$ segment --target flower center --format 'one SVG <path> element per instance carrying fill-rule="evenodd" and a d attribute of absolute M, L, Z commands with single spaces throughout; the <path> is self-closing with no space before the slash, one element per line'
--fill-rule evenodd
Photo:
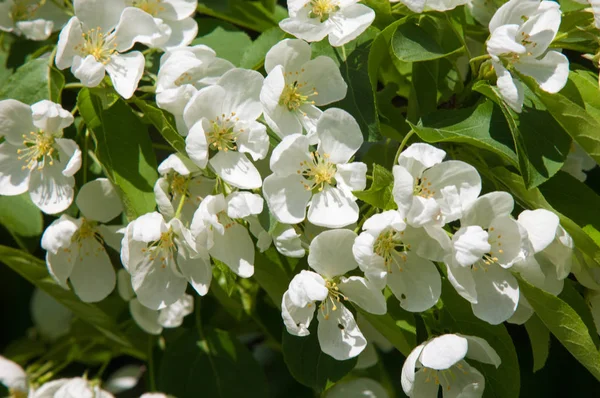
<path fill-rule="evenodd" d="M 239 134 L 244 132 L 244 129 L 239 129 L 239 133 L 235 131 L 235 122 L 239 120 L 239 118 L 235 118 L 235 112 L 233 112 L 227 118 L 224 113 L 221 117 L 217 117 L 216 120 L 209 120 L 212 126 L 212 130 L 206 133 L 207 142 L 209 146 L 216 150 L 226 152 L 230 150 L 237 150 L 237 146 L 236 141 Z"/>
<path fill-rule="evenodd" d="M 327 154 L 321 154 L 317 152 L 311 152 L 312 161 L 310 162 L 306 160 L 300 163 L 300 169 L 297 170 L 297 174 L 302 175 L 305 179 L 301 182 L 307 191 L 313 190 L 322 191 L 325 185 L 332 185 L 336 182 L 334 178 L 337 170 L 335 164 L 329 161 L 330 156 Z"/>
<path fill-rule="evenodd" d="M 22 166 L 22 169 L 28 169 L 33 170 L 36 168 L 41 171 L 45 165 L 47 159 L 49 165 L 52 166 L 54 162 L 54 156 L 57 151 L 54 146 L 55 142 L 55 137 L 50 134 L 46 134 L 44 131 L 40 130 L 37 132 L 31 132 L 22 136 L 23 138 L 24 149 L 18 149 L 17 152 L 19 160 L 23 160 L 26 164 Z"/>
<path fill-rule="evenodd" d="M 489 266 L 493 264 L 498 263 L 499 259 L 495 254 L 501 254 L 505 252 L 502 248 L 502 234 L 495 234 L 495 227 L 490 227 L 488 231 L 488 242 L 492 248 L 489 253 L 485 253 L 480 260 L 471 266 L 472 270 L 476 271 L 480 268 L 487 272 Z"/>
<path fill-rule="evenodd" d="M 309 15 L 308 13 L 309 18 L 318 18 L 322 22 L 326 21 L 330 16 L 330 14 L 339 10 L 340 8 L 337 0 L 311 0 L 309 4 L 311 8 Z"/>
<path fill-rule="evenodd" d="M 394 254 L 399 254 L 406 262 L 406 256 L 404 253 L 410 249 L 410 244 L 405 244 L 402 240 L 404 232 L 400 232 L 390 228 L 381 233 L 375 241 L 374 246 L 374 252 L 383 258 L 388 271 L 391 272 L 391 266 L 394 261 Z M 401 265 L 397 263 L 399 270 L 402 271 Z"/>
<path fill-rule="evenodd" d="M 309 100 L 310 97 L 318 95 L 316 88 L 312 87 L 312 93 L 308 94 L 303 93 L 306 83 L 301 83 L 296 80 L 291 83 L 286 85 L 280 97 L 279 104 L 286 107 L 291 111 L 295 111 L 299 109 L 302 105 L 307 103 L 313 105 L 314 105 L 314 101 Z M 288 72 L 289 76 L 293 74 L 293 72 Z M 300 71 L 304 72 L 304 68 Z M 294 72 L 297 74 L 299 72 Z"/>
<path fill-rule="evenodd" d="M 100 27 L 90 29 L 87 33 L 83 33 L 82 36 L 84 40 L 84 43 L 75 47 L 75 50 L 79 51 L 83 56 L 91 55 L 99 62 L 105 65 L 107 64 L 112 56 L 116 51 L 117 44 L 115 41 L 115 36 L 108 33 L 103 33 Z"/>
<path fill-rule="evenodd" d="M 160 12 L 166 10 L 161 4 L 163 0 L 132 0 L 132 6 L 140 9 L 153 16 L 157 16 Z"/>
<path fill-rule="evenodd" d="M 455 371 L 461 372 L 464 374 L 468 374 L 461 363 L 456 364 L 447 369 L 441 370 L 437 370 L 429 368 L 424 367 L 423 372 L 427 374 L 427 378 L 425 379 L 425 383 L 433 382 L 437 385 L 444 384 L 447 391 L 451 391 L 451 384 L 455 381 L 457 377 Z"/>
<path fill-rule="evenodd" d="M 170 180 L 170 189 L 172 196 L 182 196 L 187 194 L 187 187 L 189 183 L 189 176 L 184 176 L 177 173 L 172 173 Z"/>
<path fill-rule="evenodd" d="M 425 176 L 421 178 L 417 178 L 414 185 L 413 190 L 413 196 L 420 196 L 424 198 L 431 198 L 437 193 L 430 188 L 432 184 Z"/>
<path fill-rule="evenodd" d="M 153 261 L 158 258 L 160 259 L 162 268 L 166 268 L 166 262 L 168 258 L 171 262 L 174 258 L 174 254 L 176 250 L 176 246 L 174 240 L 175 234 L 171 228 L 166 232 L 161 233 L 159 240 L 150 243 L 148 247 L 141 250 L 145 254 L 149 254 L 149 260 Z"/>
<path fill-rule="evenodd" d="M 83 261 L 83 255 L 89 256 L 91 253 L 88 251 L 83 254 L 81 250 L 85 241 L 88 239 L 94 239 L 100 243 L 100 245 L 97 249 L 98 252 L 105 250 L 104 247 L 104 240 L 98 232 L 96 228 L 97 223 L 93 221 L 89 221 L 84 218 L 81 219 L 82 222 L 80 226 L 77 231 L 73 234 L 71 238 L 71 242 L 77 244 L 78 249 L 77 254 L 79 257 L 79 261 Z M 69 262 L 72 261 L 72 251 L 69 245 L 69 247 L 63 249 L 68 255 Z"/>
<path fill-rule="evenodd" d="M 339 291 L 339 288 L 336 282 L 332 280 L 326 280 L 326 285 L 325 285 L 329 292 L 327 298 L 321 302 L 320 307 L 323 314 L 324 319 L 328 321 L 330 313 L 337 310 L 337 305 L 343 300 L 347 300 L 347 298 L 344 294 Z"/>

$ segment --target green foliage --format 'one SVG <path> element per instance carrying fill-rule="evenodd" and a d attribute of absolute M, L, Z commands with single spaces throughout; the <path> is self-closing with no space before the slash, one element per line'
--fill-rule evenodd
<path fill-rule="evenodd" d="M 391 172 L 385 168 L 377 164 L 373 164 L 373 179 L 371 184 L 367 190 L 354 192 L 354 194 L 357 198 L 374 207 L 384 210 L 388 210 L 396 208 L 398 206 L 395 204 L 392 192 L 393 186 L 393 176 Z"/>
<path fill-rule="evenodd" d="M 46 58 L 38 58 L 30 61 L 18 68 L 15 73 L 10 76 L 0 89 L 0 100 L 11 98 L 15 99 L 27 104 L 31 104 L 45 99 L 60 103 L 61 93 L 65 83 L 65 78 L 59 71 L 49 65 L 49 60 Z"/>

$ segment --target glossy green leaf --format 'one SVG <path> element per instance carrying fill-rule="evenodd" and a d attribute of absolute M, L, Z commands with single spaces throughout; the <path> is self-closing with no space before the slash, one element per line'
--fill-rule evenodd
<path fill-rule="evenodd" d="M 286 33 L 281 30 L 278 26 L 276 26 L 264 32 L 257 38 L 253 41 L 251 45 L 247 47 L 243 54 L 240 64 L 241 67 L 256 70 L 260 69 L 264 64 L 265 57 L 267 53 L 273 46 L 286 37 Z"/>
<path fill-rule="evenodd" d="M 521 292 L 527 299 L 538 316 L 550 331 L 561 343 L 594 377 L 600 381 L 600 355 L 591 337 L 591 333 L 595 333 L 595 331 L 590 331 L 575 310 L 564 301 L 557 297 L 545 292 L 523 280 L 519 280 L 519 284 Z"/>
<path fill-rule="evenodd" d="M 596 347 L 600 348 L 600 338 L 589 306 L 584 298 L 577 290 L 575 282 L 569 279 L 565 279 L 563 289 L 559 296 L 559 298 L 572 308 L 580 317 L 590 332 L 590 335 Z"/>
<path fill-rule="evenodd" d="M 245 51 L 252 45 L 252 41 L 249 35 L 242 31 L 236 31 L 226 30 L 218 25 L 210 34 L 198 38 L 193 41 L 191 45 L 203 44 L 212 48 L 216 53 L 218 57 L 225 59 L 237 66 L 240 66 Z"/>
<path fill-rule="evenodd" d="M 169 113 L 141 99 L 135 98 L 134 102 L 144 114 L 144 119 L 150 122 L 160 133 L 167 142 L 179 153 L 187 157 L 187 153 L 185 149 L 185 140 L 177 131 L 174 119 Z"/>
<path fill-rule="evenodd" d="M 298 260 L 280 255 L 274 247 L 271 247 L 263 253 L 256 252 L 254 265 L 255 269 L 254 278 L 266 292 L 276 306 L 280 309 L 283 295 L 288 288 L 289 283 L 291 279 L 292 264 L 295 264 Z"/>
<path fill-rule="evenodd" d="M 159 391 L 181 398 L 213 397 L 218 398 L 255 397 L 260 398 L 268 396 L 264 374 L 250 352 L 239 342 L 235 336 L 225 331 L 211 329 L 206 331 L 200 330 L 200 338 L 197 330 L 189 330 L 183 333 L 174 341 L 167 346 L 158 370 L 157 382 Z"/>
<path fill-rule="evenodd" d="M 352 193 L 360 200 L 382 210 L 388 210 L 397 208 L 392 194 L 394 179 L 392 173 L 385 168 L 377 164 L 373 164 L 373 178 L 371 184 L 367 190 L 363 191 L 356 191 Z"/>
<path fill-rule="evenodd" d="M 119 329 L 113 318 L 99 308 L 97 305 L 83 302 L 70 290 L 66 290 L 59 286 L 49 275 L 46 268 L 46 264 L 41 260 L 29 254 L 19 250 L 3 246 L 0 246 L 0 261 L 4 263 L 31 283 L 45 292 L 69 309 L 80 319 L 93 327 L 103 334 L 106 338 L 120 347 L 127 353 L 143 359 L 146 355 L 134 346 Z"/>
<path fill-rule="evenodd" d="M 537 315 L 533 314 L 533 316 L 524 324 L 529 337 L 533 356 L 533 372 L 536 372 L 544 367 L 549 355 L 550 345 L 550 333 L 548 329 Z"/>
<path fill-rule="evenodd" d="M 9 98 L 18 100 L 27 104 L 32 104 L 45 99 L 60 102 L 61 93 L 65 82 L 64 75 L 54 68 L 49 66 L 49 60 L 44 57 L 31 60 L 20 67 L 4 82 L 0 88 L 0 100 Z"/>
<path fill-rule="evenodd" d="M 102 99 L 94 94 L 88 89 L 82 89 L 79 94 L 77 103 L 81 114 L 88 128 L 93 132 L 96 142 L 96 154 L 103 166 L 107 175 L 117 188 L 124 205 L 127 217 L 131 220 L 154 210 L 156 206 L 153 187 L 157 178 L 156 161 L 149 136 L 146 127 L 125 102 L 120 99 L 106 109 L 103 109 Z"/>
<path fill-rule="evenodd" d="M 16 196 L 0 196 L 0 223 L 4 226 L 13 234 L 22 237 L 33 237 L 40 236 L 43 230 L 43 220 L 41 211 L 32 202 L 28 193 Z"/>
<path fill-rule="evenodd" d="M 388 299 L 388 312 L 384 315 L 375 315 L 362 310 L 358 308 L 364 318 L 380 333 L 400 352 L 406 357 L 416 346 L 416 330 L 414 326 L 415 322 L 413 314 L 407 312 L 401 309 L 396 299 Z"/>
<path fill-rule="evenodd" d="M 434 18 L 425 18 L 418 22 L 415 20 L 410 20 L 399 25 L 393 35 L 391 43 L 391 48 L 393 53 L 400 61 L 407 62 L 416 62 L 433 60 L 445 57 L 461 49 L 462 46 L 446 22 L 440 19 Z"/>
<path fill-rule="evenodd" d="M 310 325 L 310 335 L 301 337 L 291 335 L 285 329 L 283 332 L 282 343 L 282 347 L 284 359 L 289 371 L 296 380 L 302 384 L 312 388 L 318 392 L 323 391 L 329 382 L 335 382 L 341 379 L 355 367 L 358 357 L 343 361 L 338 361 L 323 352 L 320 347 L 317 334 L 317 323 L 316 318 Z"/>
<path fill-rule="evenodd" d="M 418 125 L 411 125 L 413 129 L 421 139 L 429 143 L 448 142 L 464 143 L 493 152 L 509 164 L 517 166 L 517 156 L 513 149 L 511 136 L 506 122 L 500 109 L 490 100 L 485 100 L 472 107 L 456 110 L 441 110 L 422 118 Z"/>

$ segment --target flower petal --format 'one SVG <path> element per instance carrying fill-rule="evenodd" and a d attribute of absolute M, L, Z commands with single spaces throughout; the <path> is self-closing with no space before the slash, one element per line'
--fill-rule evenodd
<path fill-rule="evenodd" d="M 132 96 L 136 89 L 144 71 L 145 60 L 143 54 L 138 51 L 132 51 L 126 54 L 114 54 L 106 66 L 106 70 L 111 78 L 115 89 L 123 98 L 128 99 Z"/>
<path fill-rule="evenodd" d="M 159 25 L 155 19 L 149 14 L 137 7 L 127 7 L 122 12 L 114 33 L 117 52 L 122 53 L 132 48 L 136 42 L 144 44 L 150 47 L 154 46 L 155 42 L 159 42 L 162 38 L 163 34 Z"/>
<path fill-rule="evenodd" d="M 67 110 L 63 109 L 61 105 L 47 100 L 43 100 L 36 103 L 31 106 L 31 113 L 34 125 L 39 129 L 43 130 L 48 133 L 62 133 L 62 130 L 73 123 L 74 119 L 71 113 Z"/>
<path fill-rule="evenodd" d="M 24 393 L 26 397 L 29 390 L 29 385 L 27 375 L 23 369 L 16 363 L 4 357 L 0 356 L 0 383 L 4 385 L 12 391 L 16 391 Z"/>
<path fill-rule="evenodd" d="M 517 113 L 521 113 L 524 100 L 524 90 L 521 82 L 514 78 L 508 70 L 499 62 L 491 61 L 497 75 L 497 86 L 500 93 L 505 102 Z"/>
<path fill-rule="evenodd" d="M 284 137 L 289 135 L 302 133 L 302 125 L 296 113 L 280 103 L 280 99 L 286 85 L 283 66 L 277 65 L 271 71 L 265 79 L 260 94 L 260 100 L 263 107 L 265 121 L 273 131 L 281 137 Z"/>
<path fill-rule="evenodd" d="M 8 99 L 0 101 L 0 137 L 4 137 L 6 141 L 13 145 L 17 145 L 19 146 L 23 144 L 23 135 L 37 130 L 33 124 L 32 113 L 32 107 L 14 99 Z"/>
<path fill-rule="evenodd" d="M 308 260 L 309 266 L 321 275 L 327 278 L 331 278 L 341 275 L 358 267 L 358 264 L 354 258 L 352 252 L 352 246 L 357 236 L 353 231 L 342 229 L 325 231 L 321 233 L 313 239 L 310 245 Z"/>
<path fill-rule="evenodd" d="M 123 207 L 119 197 L 111 182 L 105 178 L 99 178 L 85 184 L 80 190 L 76 199 L 76 203 L 82 214 L 85 218 L 106 223 L 118 216 L 123 211 Z"/>
<path fill-rule="evenodd" d="M 461 226 L 478 225 L 485 229 L 489 228 L 493 219 L 500 216 L 506 216 L 510 215 L 514 207 L 514 200 L 511 194 L 507 192 L 496 191 L 480 196 L 473 204 L 463 215 L 461 219 Z"/>
<path fill-rule="evenodd" d="M 93 0 L 75 0 L 73 3 L 75 14 L 81 21 L 86 31 L 93 28 L 100 28 L 104 33 L 108 32 L 116 26 L 125 7 L 124 0 L 105 0 L 101 1 Z"/>
<path fill-rule="evenodd" d="M 417 365 L 418 360 L 421 354 L 425 344 L 421 344 L 413 349 L 409 355 L 407 356 L 402 368 L 401 378 L 401 382 L 402 388 L 405 394 L 409 396 L 413 396 L 413 392 L 415 387 L 415 369 Z M 436 392 L 437 394 L 437 387 Z"/>
<path fill-rule="evenodd" d="M 320 346 L 322 351 L 337 360 L 346 360 L 358 356 L 364 349 L 367 343 L 356 323 L 353 315 L 344 305 L 340 303 L 335 310 L 331 307 L 331 303 L 327 301 L 324 309 L 318 311 L 318 337 Z M 323 313 L 329 314 L 325 317 Z"/>
<path fill-rule="evenodd" d="M 334 28 L 329 34 L 329 41 L 332 46 L 337 47 L 341 46 L 353 40 L 366 30 L 375 19 L 375 12 L 367 6 L 362 4 L 355 4 L 344 7 L 340 7 L 340 11 L 336 13 L 334 17 L 335 21 Z"/>
<path fill-rule="evenodd" d="M 312 193 L 304 188 L 304 178 L 300 176 L 278 176 L 274 174 L 265 178 L 263 185 L 263 195 L 267 203 L 270 210 L 277 221 L 286 224 L 295 224 L 303 221 L 306 216 L 306 208 L 311 197 Z"/>
<path fill-rule="evenodd" d="M 219 80 L 217 84 L 225 89 L 226 95 L 224 99 L 222 112 L 227 115 L 235 111 L 235 116 L 241 120 L 252 121 L 257 119 L 262 113 L 262 107 L 260 101 L 260 94 L 264 79 L 262 75 L 255 71 L 238 68 L 234 68 L 226 72 Z"/>
<path fill-rule="evenodd" d="M 276 66 L 281 65 L 285 71 L 292 72 L 299 72 L 305 63 L 311 60 L 311 48 L 309 44 L 302 40 L 294 39 L 284 39 L 273 46 L 266 54 L 264 63 L 265 70 L 269 75 Z"/>
<path fill-rule="evenodd" d="M 396 253 L 387 276 L 387 284 L 400 302 L 400 306 L 406 310 L 412 312 L 421 312 L 430 308 L 436 304 L 441 294 L 441 279 L 438 270 L 432 262 L 419 257 L 411 252 L 407 252 L 400 255 Z"/>
<path fill-rule="evenodd" d="M 233 223 L 233 225 L 226 227 L 224 235 L 215 234 L 214 239 L 214 244 L 209 250 L 211 256 L 224 263 L 235 273 L 243 278 L 248 278 L 254 274 L 254 262 L 255 254 L 254 245 L 250 237 L 247 229 L 238 223 Z M 235 246 L 231 246 L 231 242 L 235 242 Z"/>
<path fill-rule="evenodd" d="M 158 322 L 159 311 L 157 310 L 148 308 L 141 304 L 137 298 L 133 298 L 129 303 L 129 309 L 132 317 L 139 327 L 146 332 L 153 335 L 158 335 L 162 332 L 163 328 Z"/>
<path fill-rule="evenodd" d="M 309 305 L 311 306 L 300 307 L 296 305 L 290 300 L 288 291 L 286 291 L 283 296 L 281 305 L 282 311 L 282 316 L 287 332 L 296 336 L 306 336 L 310 334 L 308 329 L 313 318 L 316 306 Z"/>
<path fill-rule="evenodd" d="M 541 89 L 549 93 L 557 93 L 566 85 L 569 73 L 569 60 L 565 55 L 557 51 L 549 51 L 540 59 L 536 59 L 532 57 L 522 57 L 519 61 L 514 64 L 515 69 L 524 74 L 533 77 L 539 85 Z"/>
<path fill-rule="evenodd" d="M 246 155 L 242 153 L 233 151 L 219 151 L 219 153 L 212 157 L 209 161 L 210 166 L 212 167 L 216 174 L 220 176 L 224 181 L 236 187 L 243 189 L 253 189 L 260 188 L 262 184 L 262 179 L 258 171 L 252 162 L 248 159 Z"/>
<path fill-rule="evenodd" d="M 352 224 L 358 220 L 359 210 L 355 197 L 349 195 L 340 189 L 334 187 L 326 186 L 322 191 L 314 195 L 309 206 L 308 219 L 312 224 L 329 228 L 340 228 Z"/>
<path fill-rule="evenodd" d="M 73 187 L 75 182 L 73 177 L 64 176 L 58 163 L 53 166 L 47 165 L 41 170 L 31 173 L 29 188 L 30 196 L 35 205 L 47 214 L 55 214 L 66 210 L 72 203 L 74 194 Z"/>
<path fill-rule="evenodd" d="M 431 145 L 424 143 L 417 143 L 409 145 L 409 147 L 402 151 L 398 159 L 398 165 L 403 167 L 414 177 L 420 177 L 424 170 L 442 162 L 446 155 L 446 152 Z"/>
<path fill-rule="evenodd" d="M 270 160 L 270 167 L 273 172 L 279 175 L 294 175 L 299 174 L 298 171 L 301 171 L 305 163 L 312 164 L 312 159 L 309 153 L 309 142 L 306 136 L 295 134 L 284 137 L 283 139 L 272 152 Z"/>
<path fill-rule="evenodd" d="M 382 315 L 386 313 L 387 309 L 386 300 L 380 289 L 378 289 L 366 279 L 358 276 L 353 276 L 348 278 L 342 277 L 338 286 L 341 292 L 351 301 L 363 309 L 373 314 Z"/>
<path fill-rule="evenodd" d="M 482 363 L 493 365 L 497 368 L 501 365 L 501 359 L 496 352 L 485 339 L 478 337 L 474 336 L 470 336 L 459 334 L 458 335 L 467 339 L 468 341 L 468 350 L 466 356 L 468 358 L 476 360 Z"/>
<path fill-rule="evenodd" d="M 322 113 L 317 124 L 317 134 L 320 141 L 318 151 L 322 154 L 327 154 L 330 161 L 336 164 L 348 162 L 360 147 L 363 142 L 363 137 L 359 126 L 354 117 L 344 110 L 336 108 L 331 108 Z"/>
<path fill-rule="evenodd" d="M 116 275 L 109 257 L 104 248 L 95 238 L 88 238 L 80 241 L 79 252 L 75 259 L 75 263 L 70 276 L 70 280 L 73 286 L 75 292 L 83 302 L 97 302 L 102 300 L 108 296 L 114 289 L 116 282 Z"/>
<path fill-rule="evenodd" d="M 332 58 L 325 56 L 321 56 L 309 61 L 304 65 L 298 77 L 299 81 L 308 92 L 308 94 L 318 93 L 310 97 L 316 106 L 323 106 L 341 100 L 346 96 L 347 90 L 347 85 L 343 78 L 337 65 Z"/>
<path fill-rule="evenodd" d="M 519 300 L 519 287 L 517 281 L 511 273 L 499 266 L 493 264 L 486 269 L 479 269 L 472 273 L 477 290 L 477 303 L 472 305 L 474 315 L 483 320 L 493 325 L 497 325 L 509 319 L 516 310 Z"/>
<path fill-rule="evenodd" d="M 491 246 L 488 242 L 488 233 L 478 226 L 468 226 L 460 228 L 460 230 L 455 233 L 452 239 L 454 250 L 454 257 L 460 266 L 469 266 L 481 259 L 483 255 L 491 250 Z"/>
<path fill-rule="evenodd" d="M 30 169 L 25 167 L 25 163 L 24 160 L 20 160 L 17 151 L 20 149 L 7 141 L 0 144 L 0 195 L 14 196 L 19 195 L 25 192 L 29 189 L 30 181 Z"/>
<path fill-rule="evenodd" d="M 96 87 L 101 83 L 105 76 L 106 68 L 104 64 L 97 61 L 92 55 L 87 55 L 84 59 L 77 54 L 73 59 L 71 71 L 76 78 L 80 80 L 83 86 L 88 87 Z"/>
<path fill-rule="evenodd" d="M 460 335 L 450 334 L 446 334 L 435 338 L 426 343 L 422 351 L 419 359 L 423 366 L 429 368 L 437 370 L 444 370 L 448 369 L 455 364 L 463 359 L 466 355 L 468 351 L 468 340 Z"/>

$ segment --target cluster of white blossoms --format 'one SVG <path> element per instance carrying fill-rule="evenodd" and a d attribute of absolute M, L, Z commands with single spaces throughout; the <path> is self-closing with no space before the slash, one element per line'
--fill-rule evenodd
<path fill-rule="evenodd" d="M 82 154 L 76 143 L 62 134 L 74 121 L 73 114 L 47 99 L 30 106 L 15 100 L 0 101 L 0 195 L 29 194 L 34 204 L 47 214 L 62 214 L 47 227 L 41 240 L 50 276 L 63 288 L 72 289 L 83 302 L 99 302 L 116 290 L 128 304 L 132 318 L 147 333 L 160 335 L 164 328 L 178 327 L 194 307 L 193 290 L 201 297 L 209 292 L 215 267 L 227 267 L 240 279 L 254 276 L 255 250 L 265 251 L 272 245 L 284 256 L 307 259 L 308 266 L 293 277 L 279 304 L 285 328 L 291 335 L 306 336 L 316 330 L 321 350 L 338 361 L 358 357 L 379 338 L 366 337 L 372 327 L 360 314 L 386 315 L 389 297 L 393 295 L 403 310 L 416 313 L 434 308 L 441 297 L 443 277 L 471 305 L 474 316 L 494 326 L 506 321 L 522 324 L 535 312 L 519 290 L 518 277 L 556 296 L 572 268 L 573 242 L 553 212 L 541 209 L 523 211 L 514 219 L 514 199 L 508 192 L 483 192 L 479 171 L 463 161 L 448 159 L 445 151 L 426 143 L 415 143 L 402 150 L 392 168 L 394 209 L 381 209 L 359 202 L 355 194 L 367 188 L 369 165 L 360 161 L 363 133 L 354 116 L 334 104 L 346 97 L 348 85 L 332 57 L 312 55 L 310 43 L 328 37 L 332 46 L 341 46 L 359 36 L 375 19 L 374 11 L 355 0 L 288 0 L 289 14 L 279 27 L 298 38 L 281 40 L 267 52 L 264 66 L 266 77 L 257 71 L 238 68 L 205 45 L 189 46 L 198 31 L 193 16 L 197 0 L 73 0 L 74 15 L 68 20 L 49 2 L 30 3 L 12 0 L 0 4 L 0 13 L 7 8 L 10 21 L 0 20 L 0 28 L 38 40 L 46 39 L 63 24 L 54 61 L 60 70 L 68 69 L 86 88 L 101 85 L 107 72 L 117 94 L 131 99 L 145 70 L 144 53 L 132 49 L 136 43 L 164 51 L 155 85 L 157 106 L 173 115 L 187 153 L 170 154 L 158 167 L 159 177 L 154 186 L 156 210 L 123 224 L 123 206 L 118 191 L 107 178 L 99 178 L 85 183 L 75 195 L 75 173 L 81 168 Z M 490 19 L 487 49 L 496 73 L 499 92 L 510 107 L 520 113 L 525 97 L 519 74 L 533 77 L 543 91 L 555 94 L 565 86 L 570 63 L 560 51 L 549 50 L 562 18 L 559 5 L 553 1 L 509 0 Z M 402 389 L 411 397 L 437 397 L 440 384 L 446 397 L 481 397 L 485 384 L 482 374 L 463 359 L 467 358 L 499 367 L 501 360 L 485 339 L 448 333 L 418 345 L 406 359 L 402 372 Z M 55 380 L 33 390 L 23 369 L 0 357 L 0 380 L 16 395 L 34 397 L 113 397 L 85 377 Z M 451 10 L 467 1 L 401 1 L 414 12 Z M 346 396 L 344 390 L 383 391 L 376 382 L 359 379 L 334 387 L 329 396 Z M 584 180 L 589 159 L 574 155 L 564 168 Z M 119 252 L 122 268 L 114 266 L 109 251 Z"/>

